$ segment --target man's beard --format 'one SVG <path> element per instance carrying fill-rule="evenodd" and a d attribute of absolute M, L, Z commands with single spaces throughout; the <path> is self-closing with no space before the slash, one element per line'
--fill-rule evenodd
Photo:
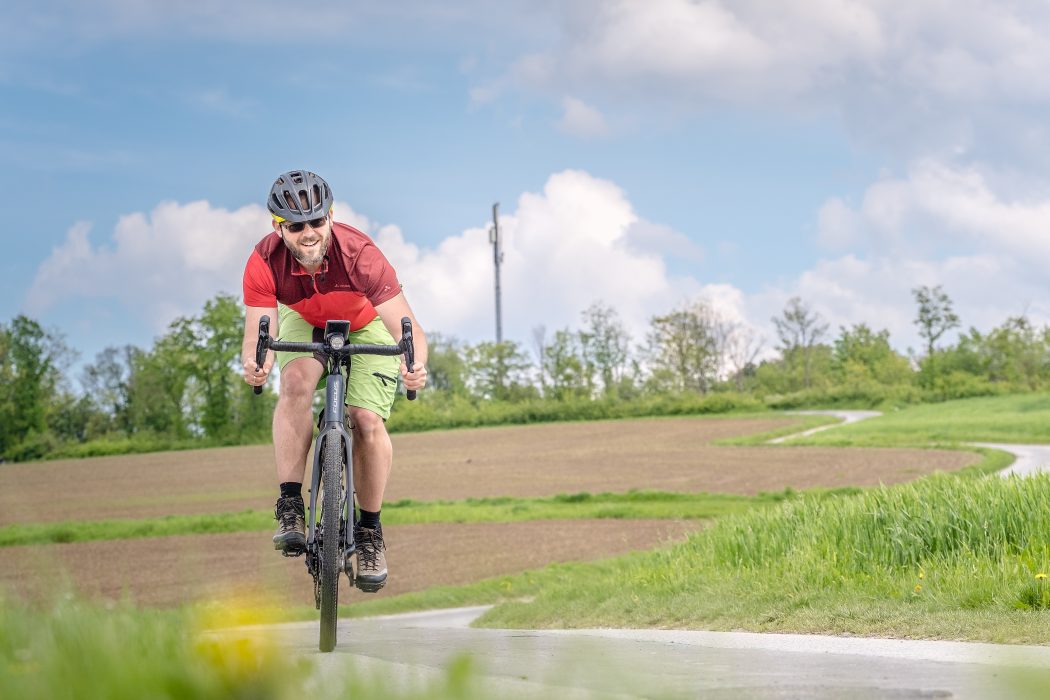
<path fill-rule="evenodd" d="M 320 244 L 313 250 L 312 254 L 302 250 L 300 246 L 291 244 L 288 242 L 287 238 L 284 239 L 287 246 L 297 261 L 302 265 L 306 267 L 311 267 L 320 265 L 326 255 L 330 240 L 330 235 L 321 236 Z"/>

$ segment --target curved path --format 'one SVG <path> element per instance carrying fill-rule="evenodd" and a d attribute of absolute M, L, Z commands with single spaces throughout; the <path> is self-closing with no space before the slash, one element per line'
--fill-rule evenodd
<path fill-rule="evenodd" d="M 1024 688 L 1045 688 L 1050 674 L 1050 647 L 987 644 L 964 642 L 859 638 L 812 635 L 664 630 L 499 630 L 468 627 L 488 607 L 476 607 L 340 621 L 336 653 L 317 654 L 317 623 L 305 623 L 227 630 L 222 634 L 265 635 L 298 652 L 316 657 L 320 675 L 343 673 L 348 667 L 367 674 L 374 673 L 403 690 L 444 687 L 448 661 L 464 653 L 471 657 L 478 671 L 479 697 L 650 697 L 866 699 L 1036 697 L 1024 695 Z M 1050 467 L 1050 445 L 972 444 L 1011 452 L 1019 458 L 1005 473 L 1027 474 Z M 771 441 L 777 443 L 879 415 L 872 411 L 809 411 L 843 418 L 843 422 Z"/>
<path fill-rule="evenodd" d="M 364 674 L 374 674 L 403 690 L 442 686 L 449 660 L 468 654 L 478 672 L 479 697 L 650 697 L 866 699 L 1022 697 L 1012 684 L 1025 681 L 1025 674 L 1050 672 L 1050 647 L 997 645 L 957 642 L 830 637 L 813 635 L 649 630 L 507 630 L 469 628 L 469 624 L 488 608 L 479 607 L 340 621 L 335 653 L 317 653 L 317 623 L 298 623 L 279 626 L 279 643 L 297 652 L 314 657 L 320 675 L 337 674 L 349 668 Z M 276 628 L 248 628 L 224 634 L 270 635 Z"/>

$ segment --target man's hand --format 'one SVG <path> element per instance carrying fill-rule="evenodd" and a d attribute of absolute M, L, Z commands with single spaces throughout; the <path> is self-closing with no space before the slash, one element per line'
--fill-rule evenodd
<path fill-rule="evenodd" d="M 268 351 L 262 368 L 259 367 L 254 357 L 245 357 L 242 362 L 243 372 L 243 376 L 247 384 L 254 386 L 260 386 L 265 383 L 272 368 L 274 363 L 274 352 Z"/>
<path fill-rule="evenodd" d="M 406 390 L 420 390 L 426 386 L 427 371 L 423 363 L 419 362 L 415 362 L 413 367 L 414 371 L 410 373 L 403 357 L 401 359 L 400 370 L 404 386 Z"/>

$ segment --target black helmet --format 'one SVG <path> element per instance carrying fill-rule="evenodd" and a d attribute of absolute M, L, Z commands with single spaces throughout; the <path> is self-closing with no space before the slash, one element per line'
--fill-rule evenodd
<path fill-rule="evenodd" d="M 280 175 L 271 188 L 267 203 L 269 211 L 277 221 L 303 222 L 325 216 L 331 208 L 333 201 L 332 193 L 327 183 L 315 173 L 303 170 L 293 170 Z"/>

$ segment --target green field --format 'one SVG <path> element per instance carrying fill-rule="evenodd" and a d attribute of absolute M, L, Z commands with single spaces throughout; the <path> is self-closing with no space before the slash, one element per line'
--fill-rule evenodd
<path fill-rule="evenodd" d="M 581 493 L 534 499 L 503 497 L 467 499 L 460 501 L 416 501 L 408 499 L 384 504 L 382 521 L 387 525 L 443 523 L 466 523 L 605 518 L 624 519 L 711 519 L 799 497 L 800 493 L 787 489 L 781 492 L 759 494 L 755 496 L 699 493 L 688 494 L 656 491 L 634 491 L 618 494 L 607 493 L 597 494 Z M 13 525 L 0 527 L 0 547 L 22 545 L 128 539 L 177 535 L 206 534 L 270 530 L 274 521 L 272 511 L 246 510 L 241 512 L 131 520 L 86 521 Z M 851 493 L 859 489 L 847 488 L 828 491 L 832 493 Z"/>

